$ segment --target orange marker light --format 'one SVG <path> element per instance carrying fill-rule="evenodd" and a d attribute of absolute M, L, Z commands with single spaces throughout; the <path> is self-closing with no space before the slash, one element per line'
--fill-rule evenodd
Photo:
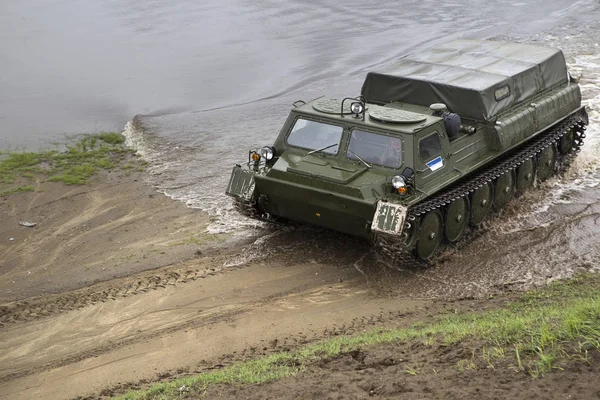
<path fill-rule="evenodd" d="M 261 157 L 260 156 L 258 153 L 254 152 L 251 156 L 252 160 L 256 162 L 260 160 Z"/>
<path fill-rule="evenodd" d="M 407 192 L 407 188 L 404 186 L 397 189 L 397 190 L 399 194 L 406 194 Z"/>

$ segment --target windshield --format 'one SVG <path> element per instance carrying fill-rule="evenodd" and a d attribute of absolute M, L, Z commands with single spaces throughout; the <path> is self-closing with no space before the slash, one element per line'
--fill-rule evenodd
<path fill-rule="evenodd" d="M 391 168 L 399 168 L 402 163 L 402 142 L 401 138 L 367 132 L 359 130 L 353 130 L 350 139 L 348 150 L 346 155 L 349 159 L 358 160 L 362 159 L 368 163 L 372 163 Z"/>
<path fill-rule="evenodd" d="M 295 123 L 287 139 L 289 145 L 300 147 L 311 150 L 319 150 L 325 153 L 332 154 L 337 154 L 343 131 L 342 127 L 299 118 Z"/>

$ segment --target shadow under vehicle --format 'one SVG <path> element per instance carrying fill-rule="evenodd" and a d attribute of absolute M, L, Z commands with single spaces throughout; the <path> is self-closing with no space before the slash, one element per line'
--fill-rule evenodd
<path fill-rule="evenodd" d="M 360 96 L 341 100 L 321 98 L 309 102 L 297 101 L 273 145 L 250 151 L 247 162 L 234 167 L 226 193 L 232 197 L 238 209 L 246 215 L 258 218 L 278 217 L 321 226 L 369 239 L 393 256 L 430 259 L 442 244 L 458 242 L 469 225 L 477 226 L 495 209 L 500 209 L 515 196 L 563 169 L 582 145 L 588 119 L 578 84 L 568 73 L 563 53 L 559 49 L 497 41 L 460 40 L 404 57 L 384 69 L 367 73 Z"/>

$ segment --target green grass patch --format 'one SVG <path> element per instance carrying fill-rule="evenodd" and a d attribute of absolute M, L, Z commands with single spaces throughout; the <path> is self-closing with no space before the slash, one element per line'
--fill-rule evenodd
<path fill-rule="evenodd" d="M 36 168 L 45 158 L 43 153 L 23 152 L 25 153 L 0 153 L 0 183 L 9 184 L 15 182 L 17 176 L 27 173 L 31 174 L 32 168 Z"/>
<path fill-rule="evenodd" d="M 122 144 L 126 141 L 125 140 L 124 136 L 118 133 L 110 132 L 107 132 L 103 133 L 99 133 L 97 136 L 98 139 L 106 143 L 112 144 L 114 145 L 118 144 Z"/>
<path fill-rule="evenodd" d="M 50 181 L 62 182 L 68 185 L 81 185 L 89 183 L 89 179 L 96 174 L 96 168 L 95 164 L 89 163 L 84 163 L 79 165 L 74 165 L 66 168 L 63 173 L 53 176 L 48 179 Z"/>
<path fill-rule="evenodd" d="M 34 187 L 32 186 L 20 186 L 12 188 L 11 188 L 0 192 L 0 197 L 5 197 L 9 195 L 14 193 L 25 192 L 31 192 L 35 191 Z"/>
<path fill-rule="evenodd" d="M 139 167 L 143 167 L 143 163 L 135 157 L 131 151 L 124 146 L 125 139 L 122 134 L 110 132 L 105 132 L 97 134 L 80 136 L 76 141 L 61 145 L 65 151 L 51 150 L 36 152 L 0 152 L 0 185 L 7 185 L 13 183 L 19 178 L 32 181 L 38 177 L 46 178 L 50 181 L 62 182 L 68 185 L 80 185 L 87 184 L 101 170 L 108 170 L 116 168 L 130 169 L 139 163 Z M 5 192 L 9 190 L 0 187 L 0 191 Z"/>
<path fill-rule="evenodd" d="M 243 362 L 218 370 L 155 385 L 149 389 L 130 392 L 118 398 L 127 400 L 150 399 L 177 399 L 200 395 L 211 385 L 261 383 L 295 375 L 315 362 L 336 357 L 344 353 L 379 344 L 419 341 L 451 346 L 468 339 L 483 340 L 490 344 L 481 349 L 481 354 L 475 354 L 469 359 L 460 362 L 456 367 L 459 371 L 475 370 L 480 359 L 491 368 L 496 359 L 508 359 L 518 368 L 536 377 L 559 368 L 559 363 L 578 358 L 586 359 L 589 350 L 600 351 L 600 274 L 588 274 L 524 294 L 521 299 L 510 304 L 505 308 L 483 312 L 447 315 L 430 324 L 417 323 L 408 328 L 387 330 L 376 330 L 362 335 L 337 337 L 304 347 L 295 352 L 282 352 L 247 362 Z M 419 367 L 407 366 L 404 372 L 411 375 L 419 374 Z"/>

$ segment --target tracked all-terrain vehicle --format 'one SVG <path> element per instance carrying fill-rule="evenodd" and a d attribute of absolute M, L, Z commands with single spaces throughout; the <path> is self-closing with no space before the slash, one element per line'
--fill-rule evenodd
<path fill-rule="evenodd" d="M 410 253 L 420 259 L 432 258 L 441 244 L 458 242 L 469 225 L 477 226 L 495 209 L 501 209 L 515 196 L 551 176 L 567 164 L 582 144 L 588 119 L 577 82 L 568 73 L 563 53 L 559 49 L 495 41 L 460 40 L 447 43 L 422 53 L 406 56 L 384 69 L 367 73 L 360 96 L 341 100 L 321 98 L 309 102 L 297 101 L 273 145 L 250 151 L 247 163 L 234 167 L 226 193 L 231 196 L 241 213 L 258 218 L 277 217 L 321 226 L 367 238 L 394 255 L 403 257 Z"/>

